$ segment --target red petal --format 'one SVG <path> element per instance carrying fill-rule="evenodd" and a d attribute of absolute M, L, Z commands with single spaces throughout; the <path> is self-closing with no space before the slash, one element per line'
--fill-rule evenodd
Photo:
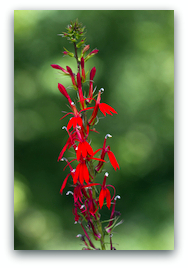
<path fill-rule="evenodd" d="M 99 161 L 106 162 L 105 160 L 98 158 L 91 157 L 91 159 Z"/>
<path fill-rule="evenodd" d="M 113 113 L 117 114 L 117 113 L 114 108 L 113 108 L 109 105 L 105 103 L 103 103 L 103 107 L 104 107 L 106 111 L 111 111 Z"/>
<path fill-rule="evenodd" d="M 80 126 L 82 126 L 82 121 L 81 117 L 77 117 L 77 124 Z"/>
<path fill-rule="evenodd" d="M 82 148 L 81 146 L 82 151 L 82 155 L 85 159 L 87 155 L 87 142 L 85 141 L 86 142 L 82 142 Z"/>
<path fill-rule="evenodd" d="M 65 152 L 68 145 L 68 143 L 66 143 L 59 155 L 57 162 L 58 161 L 63 157 L 64 152 Z"/>
<path fill-rule="evenodd" d="M 64 188 L 65 188 L 68 178 L 70 174 L 68 174 L 64 180 L 60 190 L 61 195 L 62 193 Z"/>
<path fill-rule="evenodd" d="M 104 114 L 105 117 L 106 115 L 106 111 L 104 107 L 103 108 L 103 103 L 101 103 L 100 105 L 99 103 L 99 107 L 100 111 Z"/>
<path fill-rule="evenodd" d="M 113 153 L 114 152 L 108 151 L 107 154 L 108 152 L 108 156 L 111 163 L 115 170 L 118 168 L 119 170 L 119 165 Z"/>
<path fill-rule="evenodd" d="M 103 149 L 101 148 L 99 149 L 98 149 L 92 154 L 94 155 L 99 151 Z"/>
<path fill-rule="evenodd" d="M 85 146 L 87 151 L 89 155 L 93 155 L 93 150 L 89 143 L 85 141 Z"/>
<path fill-rule="evenodd" d="M 80 163 L 79 166 L 80 164 L 79 177 L 80 183 L 83 184 L 84 182 L 84 165 Z"/>
<path fill-rule="evenodd" d="M 84 178 L 86 183 L 89 183 L 89 172 L 87 167 L 86 164 L 83 164 L 83 172 Z"/>
<path fill-rule="evenodd" d="M 76 152 L 77 158 L 78 162 L 79 160 L 81 155 L 82 149 L 82 143 L 80 142 L 77 148 L 77 154 Z"/>
<path fill-rule="evenodd" d="M 99 202 L 100 208 L 102 208 L 104 201 L 105 196 L 106 194 L 106 190 L 105 189 L 101 189 L 101 191 L 99 197 Z"/>
<path fill-rule="evenodd" d="M 75 172 L 73 179 L 73 183 L 76 184 L 76 182 L 77 182 L 80 170 L 80 164 L 78 164 L 78 165 Z"/>
<path fill-rule="evenodd" d="M 107 205 L 108 209 L 110 209 L 111 203 L 111 197 L 110 192 L 106 187 L 106 197 Z"/>
<path fill-rule="evenodd" d="M 68 123 L 67 127 L 68 131 L 72 126 L 74 122 L 74 117 L 73 117 L 71 118 L 70 119 Z"/>

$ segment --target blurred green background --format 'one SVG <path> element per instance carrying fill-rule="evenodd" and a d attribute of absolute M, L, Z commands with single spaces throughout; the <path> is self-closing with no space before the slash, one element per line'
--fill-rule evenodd
<path fill-rule="evenodd" d="M 86 26 L 87 32 L 87 42 L 91 47 L 99 49 L 99 53 L 86 63 L 86 69 L 96 68 L 95 84 L 99 90 L 102 86 L 105 90 L 101 100 L 112 106 L 119 114 L 101 119 L 97 127 L 100 135 L 93 133 L 92 144 L 95 150 L 101 147 L 106 134 L 110 133 L 113 137 L 107 141 L 116 156 L 121 169 L 115 172 L 110 164 L 106 164 L 106 169 L 109 173 L 109 184 L 113 184 L 121 198 L 117 203 L 116 209 L 120 211 L 124 223 L 116 228 L 113 238 L 117 250 L 174 250 L 174 131 L 174 11 L 162 10 L 147 11 L 103 10 L 52 10 L 16 10 L 14 14 L 14 62 L 15 66 L 14 79 L 15 90 L 14 95 L 15 106 L 14 115 L 14 147 L 15 165 L 14 196 L 15 250 L 78 250 L 82 248 L 80 240 L 75 236 L 82 231 L 79 225 L 74 225 L 74 217 L 72 213 L 73 200 L 71 196 L 65 196 L 66 191 L 71 190 L 68 184 L 63 195 L 59 194 L 60 187 L 68 171 L 62 172 L 65 164 L 57 162 L 57 157 L 67 139 L 66 131 L 61 130 L 61 126 L 66 125 L 68 118 L 63 121 L 58 121 L 62 116 L 62 110 L 67 110 L 67 100 L 59 93 L 57 85 L 60 81 L 66 87 L 71 84 L 70 79 L 60 75 L 58 71 L 51 68 L 50 64 L 58 64 L 64 67 L 68 64 L 75 71 L 76 66 L 73 58 L 63 57 L 63 46 L 73 51 L 72 46 L 67 40 L 56 35 L 63 32 L 68 24 L 76 18 Z M 75 92 L 70 90 L 70 95 L 74 98 Z M 108 211 L 104 210 L 104 217 L 108 217 Z"/>

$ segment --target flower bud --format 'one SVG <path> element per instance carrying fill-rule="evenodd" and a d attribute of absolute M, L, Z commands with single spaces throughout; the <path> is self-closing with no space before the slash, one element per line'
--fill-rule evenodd
<path fill-rule="evenodd" d="M 89 50 L 90 46 L 91 45 L 87 45 L 83 48 L 82 52 L 83 54 L 87 51 Z"/>

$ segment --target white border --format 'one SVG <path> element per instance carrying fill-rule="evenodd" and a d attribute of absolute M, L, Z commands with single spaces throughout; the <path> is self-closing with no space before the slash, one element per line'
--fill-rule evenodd
<path fill-rule="evenodd" d="M 188 88 L 187 84 L 188 68 L 188 36 L 187 32 L 188 20 L 186 2 L 181 0 L 177 1 L 136 1 L 107 1 L 76 1 L 38 1 L 34 0 L 28 4 L 24 0 L 14 2 L 8 1 L 4 2 L 1 11 L 0 21 L 1 29 L 1 56 L 3 60 L 0 65 L 1 71 L 1 103 L 0 107 L 1 123 L 1 191 L 0 199 L 1 209 L 1 263 L 8 267 L 31 267 L 65 267 L 68 265 L 74 265 L 77 267 L 85 266 L 90 267 L 116 267 L 122 264 L 127 267 L 151 268 L 160 267 L 185 267 L 186 262 L 188 231 L 187 209 L 188 169 L 188 158 L 187 154 L 188 148 L 188 100 L 187 96 Z M 130 10 L 134 9 L 139 10 L 175 10 L 175 250 L 167 252 L 142 251 L 128 252 L 102 252 L 95 253 L 77 252 L 71 251 L 71 252 L 29 251 L 19 252 L 13 250 L 13 218 L 12 214 L 13 190 L 12 180 L 13 172 L 13 125 L 14 121 L 13 116 L 13 22 L 14 10 L 21 10 L 19 9 L 38 10 L 48 10 L 62 9 L 66 10 L 81 9 L 95 9 Z"/>

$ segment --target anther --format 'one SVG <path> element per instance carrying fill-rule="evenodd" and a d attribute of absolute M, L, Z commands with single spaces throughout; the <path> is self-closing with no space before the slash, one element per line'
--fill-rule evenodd
<path fill-rule="evenodd" d="M 120 199 L 121 198 L 118 194 L 114 199 L 115 200 Z"/>
<path fill-rule="evenodd" d="M 98 91 L 100 92 L 104 92 L 104 88 L 102 88 Z"/>
<path fill-rule="evenodd" d="M 71 105 L 75 105 L 74 102 L 71 102 Z"/>
<path fill-rule="evenodd" d="M 106 134 L 105 139 L 109 138 L 107 137 L 111 138 L 113 136 L 109 134 Z"/>
<path fill-rule="evenodd" d="M 73 196 L 73 192 L 71 191 L 69 191 L 65 194 L 67 195 L 72 194 Z"/>
<path fill-rule="evenodd" d="M 80 208 L 81 209 L 85 208 L 85 207 L 84 203 Z"/>
<path fill-rule="evenodd" d="M 83 237 L 81 236 L 83 235 L 79 234 L 75 237 L 79 238 L 77 237 Z"/>
<path fill-rule="evenodd" d="M 109 173 L 107 172 L 106 171 L 105 176 L 108 177 Z"/>
<path fill-rule="evenodd" d="M 62 129 L 65 129 L 67 132 L 67 127 L 65 126 L 63 126 Z"/>

